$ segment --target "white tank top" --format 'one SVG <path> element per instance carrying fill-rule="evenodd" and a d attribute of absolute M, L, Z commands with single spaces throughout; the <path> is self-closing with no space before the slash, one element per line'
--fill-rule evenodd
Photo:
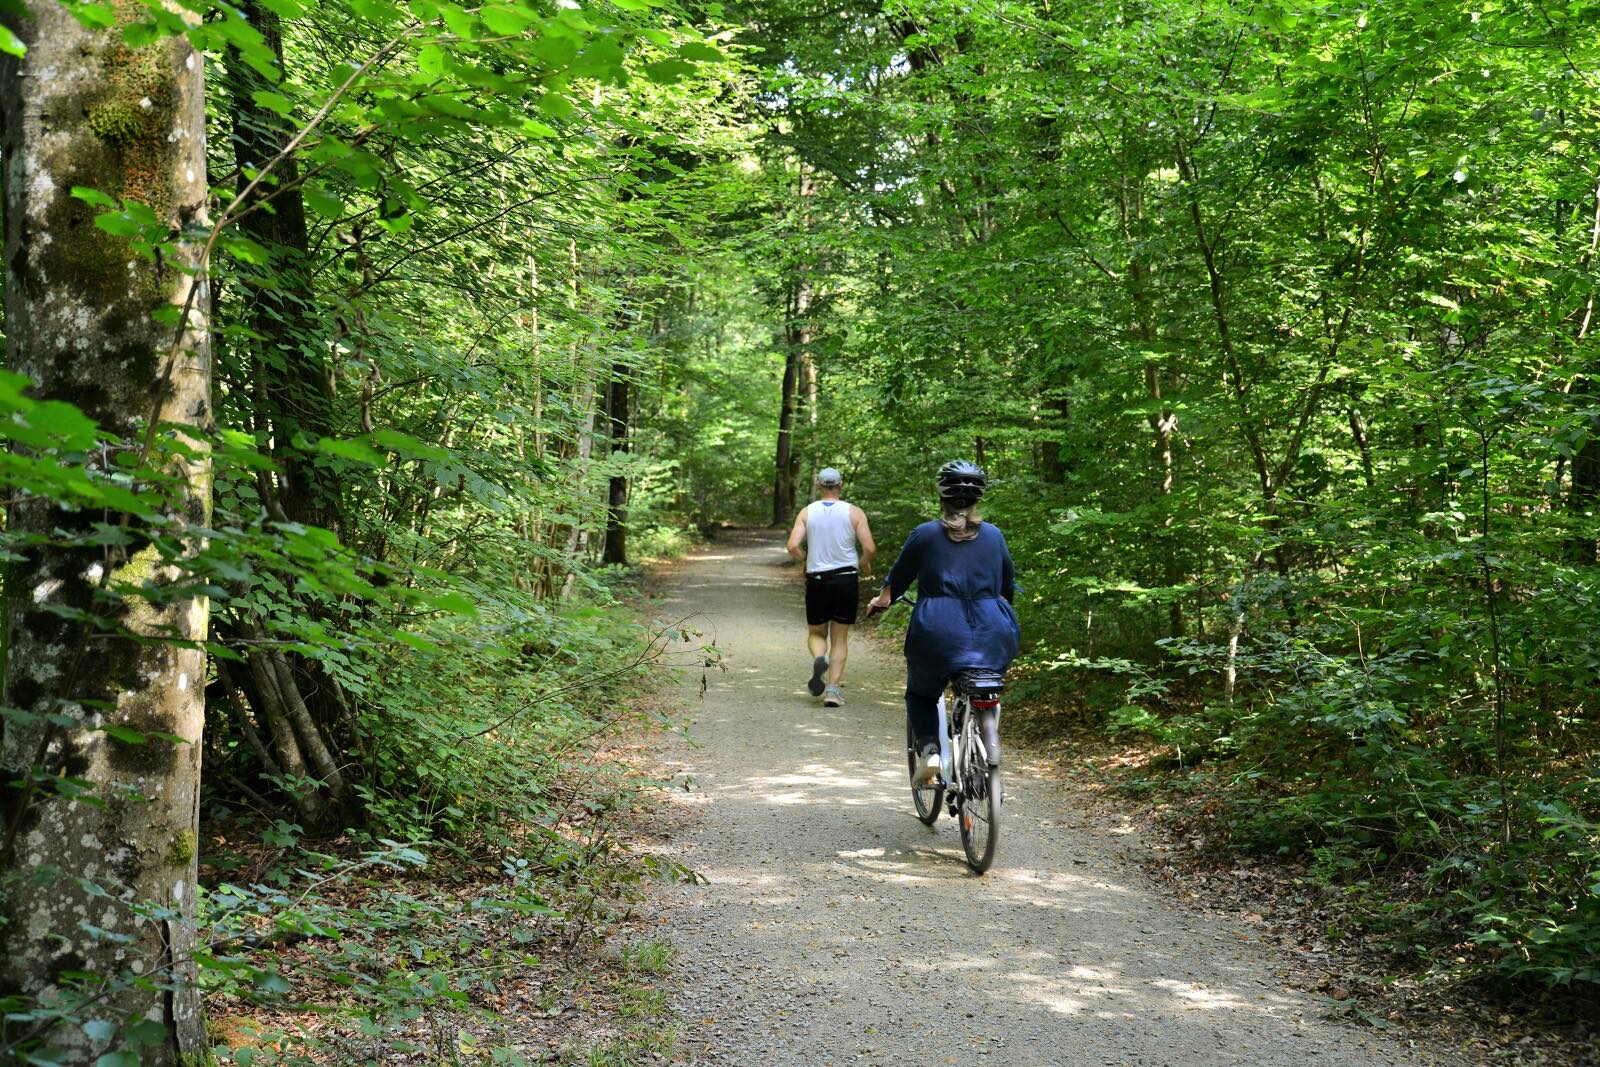
<path fill-rule="evenodd" d="M 806 516 L 807 573 L 814 573 L 858 566 L 856 536 L 851 519 L 851 506 L 848 502 L 817 500 L 808 505 Z"/>

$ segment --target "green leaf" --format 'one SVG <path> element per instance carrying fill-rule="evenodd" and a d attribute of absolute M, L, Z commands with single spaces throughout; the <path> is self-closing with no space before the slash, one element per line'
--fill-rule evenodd
<path fill-rule="evenodd" d="M 716 63 L 723 62 L 726 58 L 723 53 L 716 48 L 702 42 L 687 42 L 678 49 L 679 57 L 689 61 Z"/>
<path fill-rule="evenodd" d="M 525 10 L 505 4 L 490 4 L 482 7 L 479 12 L 479 16 L 492 32 L 502 35 L 518 35 L 534 21 L 534 16 Z"/>
<path fill-rule="evenodd" d="M 254 240 L 235 233 L 228 233 L 222 239 L 221 243 L 228 253 L 243 262 L 258 266 L 266 266 L 272 262 L 272 254 L 267 248 Z"/>
<path fill-rule="evenodd" d="M 114 236 L 123 237 L 133 237 L 143 232 L 143 226 L 123 211 L 110 211 L 95 215 L 94 226 Z"/>
<path fill-rule="evenodd" d="M 83 1023 L 81 1027 L 84 1033 L 91 1041 L 99 1043 L 108 1041 L 116 1034 L 116 1027 L 111 1022 L 101 1019 L 92 1019 Z"/>
<path fill-rule="evenodd" d="M 26 52 L 26 46 L 18 36 L 10 29 L 4 25 L 0 25 L 0 51 L 18 57 L 24 56 Z"/>
<path fill-rule="evenodd" d="M 154 1046 L 162 1044 L 168 1039 L 165 1025 L 157 1020 L 141 1018 L 129 1025 L 125 1031 L 125 1040 L 136 1048 Z"/>
<path fill-rule="evenodd" d="M 644 69 L 647 77 L 651 80 L 663 84 L 673 84 L 696 70 L 695 64 L 679 59 L 668 59 L 646 64 Z"/>
<path fill-rule="evenodd" d="M 291 984 L 279 974 L 273 971 L 264 971 L 257 974 L 254 980 L 254 986 L 264 992 L 274 994 L 285 994 L 291 991 Z"/>
<path fill-rule="evenodd" d="M 424 600 L 432 607 L 439 610 L 462 616 L 473 616 L 478 614 L 478 607 L 473 601 L 460 594 L 446 591 L 447 592 L 429 592 L 424 594 Z"/>
<path fill-rule="evenodd" d="M 315 183 L 307 183 L 303 188 L 303 199 L 307 207 L 317 214 L 330 219 L 336 220 L 344 216 L 345 210 L 343 201 L 325 186 Z"/>
<path fill-rule="evenodd" d="M 94 1067 L 140 1067 L 140 1058 L 135 1052 L 120 1050 L 103 1054 L 96 1059 Z"/>
<path fill-rule="evenodd" d="M 567 35 L 544 33 L 523 45 L 542 63 L 549 68 L 558 69 L 563 68 L 573 62 L 577 55 L 577 42 Z"/>
<path fill-rule="evenodd" d="M 78 0 L 68 6 L 73 16 L 85 27 L 98 30 L 109 29 L 116 25 L 117 19 L 115 11 L 106 4 Z"/>
<path fill-rule="evenodd" d="M 392 23 L 401 16 L 402 8 L 391 0 L 344 0 L 356 13 L 381 24 Z"/>
<path fill-rule="evenodd" d="M 446 55 L 444 49 L 435 44 L 430 44 L 421 48 L 417 54 L 416 61 L 418 69 L 424 73 L 432 75 L 439 75 L 445 72 L 446 66 Z"/>
<path fill-rule="evenodd" d="M 93 206 L 114 209 L 120 212 L 120 204 L 116 199 L 96 189 L 79 186 L 73 186 L 70 191 L 70 195 Z"/>
<path fill-rule="evenodd" d="M 565 96 L 557 92 L 547 91 L 537 101 L 539 108 L 554 118 L 567 118 L 574 114 L 576 109 L 572 102 Z"/>
<path fill-rule="evenodd" d="M 450 455 L 448 450 L 440 446 L 426 443 L 412 436 L 399 431 L 385 429 L 377 431 L 370 436 L 374 444 L 398 453 L 409 458 L 421 458 L 442 461 L 449 459 Z"/>
<path fill-rule="evenodd" d="M 268 90 L 256 90 L 252 94 L 253 101 L 259 106 L 283 116 L 291 116 L 294 110 L 294 103 L 287 97 L 279 93 Z"/>
<path fill-rule="evenodd" d="M 320 438 L 316 443 L 315 450 L 320 453 L 374 466 L 380 466 L 386 463 L 386 458 L 363 441 L 350 439 Z"/>
<path fill-rule="evenodd" d="M 124 725 L 115 723 L 103 725 L 100 730 L 116 740 L 126 744 L 135 745 L 143 745 L 147 743 L 147 736 L 140 731 Z"/>

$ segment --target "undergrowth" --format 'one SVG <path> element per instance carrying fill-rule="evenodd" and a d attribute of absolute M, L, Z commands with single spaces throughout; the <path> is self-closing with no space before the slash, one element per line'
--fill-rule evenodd
<path fill-rule="evenodd" d="M 628 947 L 610 963 L 603 952 L 645 879 L 693 877 L 681 867 L 632 853 L 617 842 L 643 780 L 631 765 L 599 754 L 613 732 L 651 719 L 651 667 L 661 659 L 662 636 L 640 626 L 625 605 L 610 601 L 545 618 L 484 618 L 471 631 L 444 624 L 424 642 L 399 648 L 384 667 L 364 733 L 372 775 L 361 787 L 367 819 L 332 842 L 308 842 L 294 823 L 218 802 L 208 814 L 201 972 L 217 1060 L 244 1065 L 386 1062 L 405 1055 L 440 1064 L 557 1062 L 625 1064 L 644 1052 L 670 1050 L 671 1033 L 657 1024 L 665 1006 L 651 980 L 669 965 L 670 950 L 657 942 Z M 562 1020 L 593 1016 L 616 1021 L 603 1040 L 574 1042 Z"/>
<path fill-rule="evenodd" d="M 1582 760 L 1556 765 L 1531 741 L 1514 747 L 1503 777 L 1485 755 L 1481 726 L 1429 712 L 1424 700 L 1438 699 L 1401 660 L 1360 665 L 1309 656 L 1300 646 L 1291 684 L 1243 692 L 1236 703 L 1199 700 L 1198 689 L 1127 662 L 1103 661 L 1072 673 L 1073 714 L 1050 713 L 1022 728 L 1034 736 L 1057 734 L 1070 725 L 1138 747 L 1142 758 L 1121 760 L 1112 780 L 1121 791 L 1158 800 L 1168 819 L 1222 853 L 1270 857 L 1298 862 L 1315 890 L 1341 902 L 1342 926 L 1326 932 L 1334 940 L 1359 934 L 1390 953 L 1401 968 L 1441 979 L 1470 979 L 1508 992 L 1526 986 L 1600 988 L 1600 823 L 1594 821 L 1595 785 Z M 1045 706 L 1062 701 L 1060 678 L 1034 674 L 1018 688 Z"/>

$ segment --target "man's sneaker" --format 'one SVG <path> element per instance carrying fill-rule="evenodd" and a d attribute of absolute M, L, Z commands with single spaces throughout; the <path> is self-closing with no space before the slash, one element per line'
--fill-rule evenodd
<path fill-rule="evenodd" d="M 839 686 L 835 685 L 828 685 L 825 690 L 823 702 L 824 706 L 829 707 L 841 707 L 843 703 L 842 695 Z"/>
<path fill-rule="evenodd" d="M 936 781 L 942 770 L 939 750 L 936 744 L 931 743 L 924 746 L 921 751 L 913 778 L 913 784 L 917 786 L 924 786 Z"/>
<path fill-rule="evenodd" d="M 824 676 L 828 667 L 828 660 L 826 656 L 819 656 L 814 659 L 812 676 L 807 684 L 808 691 L 814 696 L 820 696 L 824 690 Z"/>

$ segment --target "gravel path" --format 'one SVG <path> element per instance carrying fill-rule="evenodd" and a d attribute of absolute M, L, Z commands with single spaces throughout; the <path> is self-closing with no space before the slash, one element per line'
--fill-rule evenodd
<path fill-rule="evenodd" d="M 807 694 L 801 591 L 776 537 L 735 534 L 691 556 L 675 574 L 661 618 L 688 616 L 725 652 L 727 673 L 713 674 L 702 703 L 698 670 L 686 676 L 683 691 L 692 741 L 675 741 L 666 758 L 684 787 L 669 794 L 680 810 L 666 851 L 707 878 L 707 885 L 668 890 L 659 915 L 681 953 L 670 996 L 689 1063 L 732 1065 L 950 1064 L 955 1065 L 1373 1065 L 1454 1063 L 1378 1031 L 1327 1021 L 1320 1003 L 1283 985 L 1284 962 L 1240 927 L 1176 911 L 1141 880 L 1124 825 L 1075 812 L 1069 790 L 1031 770 L 1026 755 L 1008 751 L 1005 818 L 995 868 L 980 879 L 965 868 L 955 824 L 946 814 L 931 830 L 915 820 L 905 781 L 900 657 L 856 640 L 845 677 L 846 709 L 825 709 Z"/>

